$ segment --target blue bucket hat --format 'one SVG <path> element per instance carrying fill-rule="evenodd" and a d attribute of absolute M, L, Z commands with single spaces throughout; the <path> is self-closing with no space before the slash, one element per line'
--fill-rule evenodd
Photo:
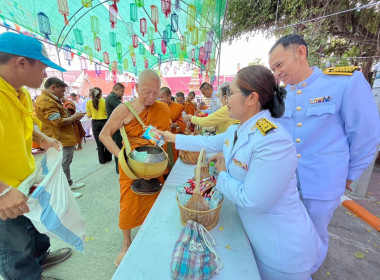
<path fill-rule="evenodd" d="M 41 62 L 50 67 L 60 71 L 65 72 L 66 70 L 53 62 L 49 59 L 48 55 L 44 46 L 41 42 L 34 38 L 26 35 L 10 32 L 6 32 L 1 34 L 0 35 L 0 51 L 3 52 L 30 58 L 41 61 Z"/>

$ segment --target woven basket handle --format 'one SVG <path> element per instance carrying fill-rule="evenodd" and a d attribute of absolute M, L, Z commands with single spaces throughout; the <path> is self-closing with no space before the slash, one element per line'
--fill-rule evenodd
<path fill-rule="evenodd" d="M 200 177 L 201 167 L 205 165 L 205 150 L 206 149 L 202 148 L 199 155 L 197 164 L 196 173 L 196 184 L 195 188 L 194 193 L 199 193 L 200 195 Z"/>

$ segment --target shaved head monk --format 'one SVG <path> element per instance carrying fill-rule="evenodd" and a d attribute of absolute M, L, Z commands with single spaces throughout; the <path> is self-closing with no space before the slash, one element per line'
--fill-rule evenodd
<path fill-rule="evenodd" d="M 177 92 L 176 97 L 176 102 L 182 105 L 184 105 L 184 112 L 187 114 L 194 115 L 194 114 L 196 110 L 196 105 L 194 103 L 185 101 L 185 97 L 183 92 Z"/>
<path fill-rule="evenodd" d="M 123 234 L 123 244 L 120 252 L 115 259 L 115 265 L 118 266 L 128 249 L 131 243 L 131 229 L 141 225 L 149 212 L 157 197 L 158 193 L 151 195 L 139 195 L 134 193 L 131 188 L 132 180 L 124 173 L 123 169 L 119 166 L 120 198 L 120 203 L 119 226 Z M 157 100 L 160 89 L 160 79 L 156 72 L 147 68 L 141 72 L 138 78 L 138 82 L 135 86 L 138 97 L 130 102 L 146 126 L 152 125 L 163 131 L 168 130 L 171 122 L 170 117 L 171 113 L 167 105 Z M 142 126 L 134 116 L 124 104 L 120 104 L 113 112 L 100 134 L 100 139 L 111 153 L 118 157 L 120 149 L 112 139 L 112 135 L 122 126 L 125 128 L 132 150 L 140 146 L 147 145 L 151 145 L 150 142 L 142 137 L 144 131 Z M 162 176 L 158 179 L 163 182 Z"/>
<path fill-rule="evenodd" d="M 180 133 L 185 131 L 187 126 L 186 125 L 183 120 L 182 115 L 184 108 L 184 106 L 178 103 L 172 102 L 171 99 L 171 90 L 167 87 L 163 87 L 160 89 L 159 96 L 159 100 L 168 104 L 169 108 L 171 112 L 171 119 L 172 123 L 170 126 L 170 131 L 175 134 Z M 179 154 L 179 153 L 175 148 L 174 143 L 170 144 L 168 144 L 168 152 L 170 161 L 170 168 L 172 167 L 178 158 Z M 169 146 L 172 145 L 174 146 Z"/>

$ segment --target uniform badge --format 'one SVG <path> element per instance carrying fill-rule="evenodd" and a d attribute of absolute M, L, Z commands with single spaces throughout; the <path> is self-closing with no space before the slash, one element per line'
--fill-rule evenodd
<path fill-rule="evenodd" d="M 235 158 L 233 160 L 234 164 L 244 169 L 244 170 L 248 170 L 247 164 L 244 163 L 240 161 Z"/>
<path fill-rule="evenodd" d="M 224 141 L 224 145 L 225 143 L 228 148 L 229 144 L 229 139 L 227 139 Z"/>
<path fill-rule="evenodd" d="M 321 103 L 331 101 L 332 97 L 331 96 L 327 96 L 325 97 L 321 97 L 312 99 L 311 98 L 309 102 L 312 104 L 319 103 Z"/>
<path fill-rule="evenodd" d="M 270 131 L 277 128 L 274 124 L 265 118 L 260 118 L 256 123 L 254 127 L 250 128 L 253 130 L 255 126 L 256 127 L 264 136 Z"/>
<path fill-rule="evenodd" d="M 354 71 L 359 70 L 359 67 L 357 66 L 350 66 L 348 67 L 334 67 L 326 68 L 323 72 L 324 74 L 331 75 L 353 75 Z"/>

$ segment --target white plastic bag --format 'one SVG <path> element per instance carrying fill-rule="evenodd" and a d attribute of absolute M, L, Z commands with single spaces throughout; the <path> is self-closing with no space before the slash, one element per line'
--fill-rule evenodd
<path fill-rule="evenodd" d="M 84 237 L 84 220 L 81 215 L 78 205 L 73 195 L 68 183 L 61 164 L 63 156 L 63 152 L 50 148 L 41 162 L 41 166 L 21 184 L 18 189 L 27 195 L 32 185 L 38 183 L 38 186 L 30 197 L 27 203 L 31 212 L 23 214 L 30 219 L 38 231 L 52 237 L 58 238 L 72 245 L 79 251 L 83 251 Z"/>

